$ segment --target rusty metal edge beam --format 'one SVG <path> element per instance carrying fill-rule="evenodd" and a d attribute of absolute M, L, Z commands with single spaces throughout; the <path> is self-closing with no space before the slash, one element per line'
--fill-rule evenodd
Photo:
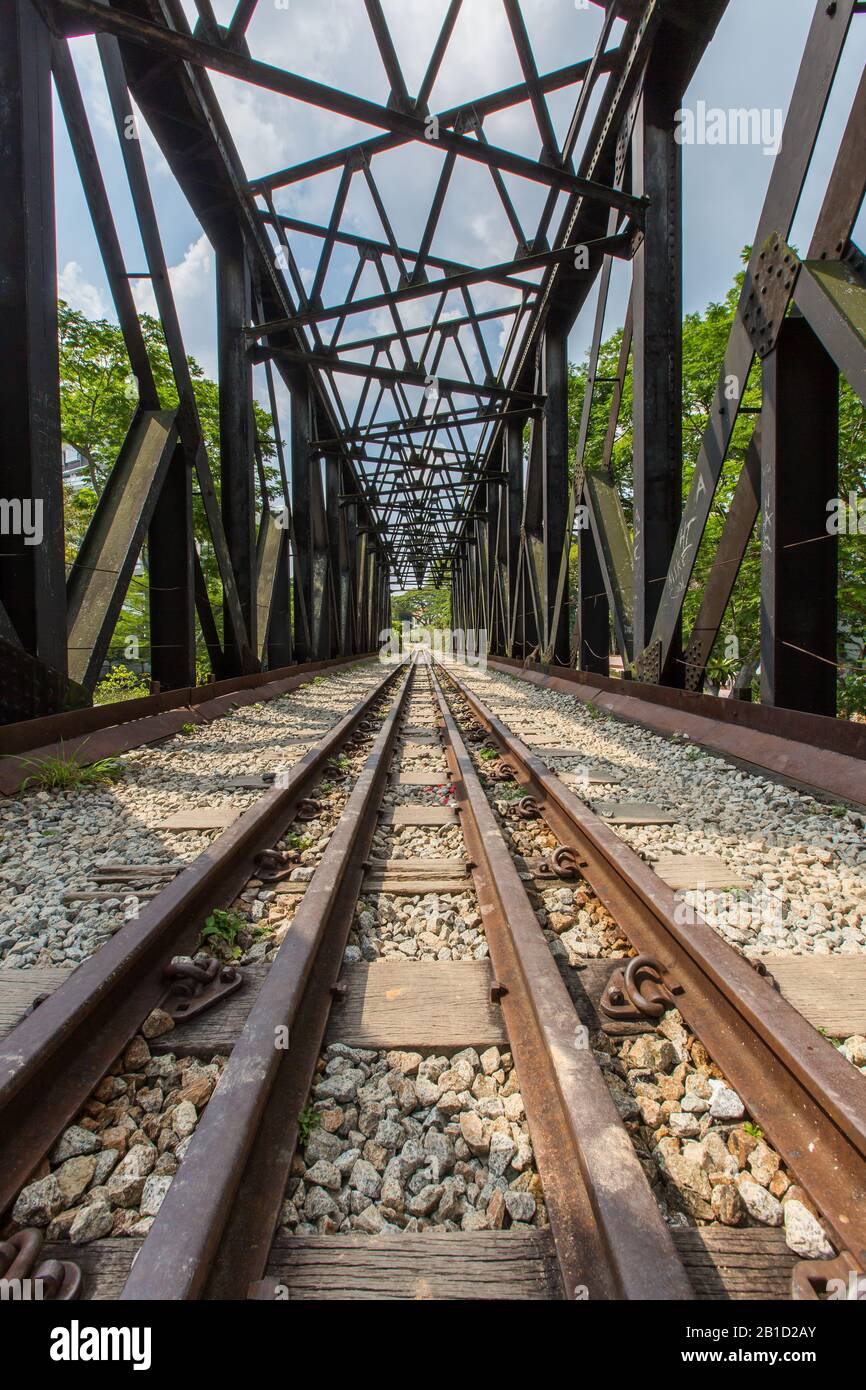
<path fill-rule="evenodd" d="M 189 707 L 218 696 L 263 686 L 295 675 L 314 674 L 324 669 L 361 663 L 377 655 L 372 651 L 345 658 L 299 663 L 194 687 L 181 687 L 132 700 L 115 702 L 17 722 L 0 728 L 0 759 L 18 754 L 40 753 L 57 743 L 111 727 L 119 726 L 170 710 Z"/>
<path fill-rule="evenodd" d="M 577 1286 L 588 1287 L 590 1299 L 690 1299 L 694 1295 L 632 1144 L 590 1048 L 579 1041 L 583 1034 L 570 998 L 436 676 L 431 670 L 431 681 L 445 727 L 446 756 L 455 774 L 458 807 L 470 857 L 480 868 L 473 873 L 495 975 L 507 989 L 501 1001 L 508 1034 L 515 1058 L 554 1235 L 566 1297 L 574 1297 Z"/>
<path fill-rule="evenodd" d="M 256 854 L 276 843 L 294 817 L 298 801 L 313 789 L 328 758 L 341 747 L 394 675 L 392 670 L 287 772 L 286 786 L 267 791 L 158 895 L 144 907 L 137 920 L 127 922 L 57 990 L 0 1042 L 0 1150 L 5 1155 L 0 1184 L 0 1213 L 6 1207 L 146 1017 L 166 993 L 162 969 L 173 955 L 194 951 L 203 919 L 213 908 L 231 901 L 253 873 Z"/>
<path fill-rule="evenodd" d="M 92 734 L 77 735 L 0 759 L 0 795 L 12 796 L 23 789 L 25 783 L 37 770 L 36 764 L 49 757 L 75 758 L 84 765 L 134 749 L 170 736 L 180 731 L 186 722 L 208 722 L 224 717 L 237 707 L 278 697 L 300 687 L 314 679 L 317 671 L 337 666 L 350 666 L 358 663 L 358 657 L 306 664 L 307 669 L 290 676 L 232 689 L 219 696 L 187 705 L 173 706 L 161 713 L 95 730 Z"/>
<path fill-rule="evenodd" d="M 559 839 L 578 853 L 583 876 L 639 952 L 656 958 L 668 983 L 679 987 L 675 1004 L 828 1221 L 838 1248 L 866 1261 L 866 1080 L 756 970 L 697 915 L 685 926 L 676 921 L 677 896 L 642 859 L 574 794 L 450 669 L 447 675 L 474 714 L 515 766 L 518 780 L 537 801 L 542 816 Z"/>
<path fill-rule="evenodd" d="M 321 860 L 297 908 L 292 923 L 233 1048 L 227 1067 L 194 1135 L 191 1148 L 142 1247 L 121 1294 L 121 1300 L 179 1300 L 200 1298 L 222 1252 L 222 1297 L 244 1298 L 248 1284 L 263 1276 L 289 1173 L 299 1110 L 280 1104 L 286 1090 L 297 1101 L 292 1075 L 314 1046 L 313 1068 L 328 1018 L 328 989 L 337 976 L 318 980 L 321 1011 L 321 1036 L 316 1040 L 303 1033 L 296 1043 L 297 1026 L 319 953 L 328 951 L 331 935 L 340 934 L 337 972 L 353 915 L 339 912 L 348 897 L 353 908 L 360 893 L 366 857 L 412 677 L 411 673 L 377 736 Z M 282 1162 L 266 1164 L 264 1173 L 248 1171 L 263 1128 L 282 1133 Z M 243 1243 L 232 1259 L 220 1248 L 239 1193 L 250 1222 L 238 1236 Z M 392 683 L 406 669 L 404 663 L 389 672 L 383 685 Z M 278 1030 L 286 1028 L 290 1047 L 277 1047 Z M 301 1104 L 312 1076 L 304 1076 Z"/>
<path fill-rule="evenodd" d="M 866 726 L 854 722 L 703 694 L 698 694 L 561 667 L 546 666 L 499 656 L 488 658 L 488 665 L 509 675 L 571 694 L 624 718 L 643 724 L 665 734 L 684 732 L 697 743 L 734 756 L 843 799 L 866 802 Z"/>

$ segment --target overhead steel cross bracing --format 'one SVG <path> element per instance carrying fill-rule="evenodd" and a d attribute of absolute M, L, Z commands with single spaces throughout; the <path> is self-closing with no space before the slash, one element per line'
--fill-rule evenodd
<path fill-rule="evenodd" d="M 543 72 L 533 49 L 533 20 L 517 0 L 502 0 L 501 25 L 522 80 L 446 107 L 440 101 L 470 8 L 452 0 L 424 40 L 429 49 L 414 90 L 381 0 L 365 0 L 352 11 L 370 46 L 371 77 L 364 97 L 282 66 L 257 0 L 239 0 L 226 26 L 202 0 L 192 29 L 179 0 L 9 0 L 11 21 L 0 67 L 0 169 L 6 209 L 0 332 L 5 362 L 0 437 L 20 502 L 39 497 L 50 518 L 39 550 L 11 533 L 0 556 L 0 657 L 6 676 L 0 714 L 9 719 L 85 702 L 106 664 L 129 583 L 145 546 L 151 678 L 168 687 L 189 684 L 203 658 L 219 676 L 375 648 L 388 625 L 391 590 L 450 582 L 454 625 L 483 630 L 489 651 L 607 670 L 611 646 L 645 679 L 700 686 L 763 495 L 775 502 L 764 536 L 762 698 L 828 708 L 833 696 L 836 548 L 821 548 L 819 597 L 809 604 L 806 537 L 820 493 L 835 482 L 837 416 L 825 405 L 839 371 L 864 394 L 863 264 L 850 239 L 864 190 L 861 86 L 806 262 L 785 245 L 857 0 L 818 5 L 691 492 L 683 509 L 681 425 L 681 151 L 676 115 L 729 0 L 619 0 L 593 5 L 595 49 Z M 137 407 L 86 536 L 64 575 L 50 102 L 53 78 L 138 391 Z M 175 302 L 140 121 L 145 121 L 215 253 L 220 400 L 218 457 L 205 438 Z M 161 398 L 147 353 L 107 187 L 68 39 L 95 32 L 135 215 L 175 381 L 169 398 Z M 333 146 L 249 179 L 212 83 L 213 74 L 265 91 L 302 130 L 304 108 L 317 107 L 336 122 Z M 697 619 L 682 652 L 682 608 L 754 355 L 764 359 L 765 419 L 756 430 Z M 568 333 L 596 284 L 599 298 L 576 445 L 569 428 Z M 631 305 L 614 380 L 598 378 L 612 266 L 633 262 Z M 826 469 L 809 487 L 796 478 L 797 410 L 806 410 Z M 623 399 L 633 400 L 633 475 L 624 505 L 613 459 Z M 469 253 L 477 208 L 499 219 L 494 255 Z M 298 197 L 320 187 L 330 177 L 330 211 L 317 220 L 299 215 Z M 601 459 L 588 458 L 591 412 L 604 402 L 610 417 Z M 406 176 L 428 188 L 406 236 Z M 512 149 L 492 133 L 508 110 L 523 127 Z M 258 438 L 255 398 L 273 417 L 273 443 Z M 571 3 L 561 0 L 563 33 L 574 20 Z"/>
<path fill-rule="evenodd" d="M 175 113 L 162 94 L 158 113 L 145 90 L 170 70 L 192 85 L 211 125 L 220 124 L 206 72 L 215 71 L 383 129 L 384 133 L 235 188 L 248 237 L 251 212 L 259 250 L 264 236 L 281 273 L 280 293 L 290 312 L 269 313 L 261 295 L 240 330 L 250 342 L 249 362 L 270 362 L 290 382 L 302 368 L 318 386 L 320 414 L 334 423 L 320 433 L 332 437 L 369 509 L 370 543 L 388 565 L 390 585 L 424 581 L 432 561 L 441 561 L 459 518 L 458 491 L 479 474 L 485 436 L 515 408 L 527 414 L 544 404 L 534 392 L 505 382 L 506 361 L 525 334 L 546 268 L 574 259 L 578 246 L 546 244 L 545 229 L 560 192 L 585 197 L 622 214 L 612 236 L 592 248 L 594 254 L 632 255 L 645 201 L 602 179 L 586 178 L 553 148 L 546 97 L 571 86 L 578 93 L 575 112 L 588 105 L 592 88 L 623 61 L 606 16 L 597 54 L 549 73 L 538 72 L 519 7 L 511 4 L 506 18 L 525 81 L 436 113 L 429 103 L 459 27 L 461 0 L 450 3 L 417 94 L 410 92 L 379 0 L 365 6 L 384 76 L 381 102 L 355 96 L 252 57 L 244 39 L 256 6 L 241 5 L 225 31 L 216 24 L 208 4 L 199 5 L 200 21 L 191 33 L 175 0 L 99 4 L 86 0 L 39 0 L 44 13 L 65 34 L 94 31 L 118 45 L 127 67 L 141 74 L 141 100 L 168 159 L 177 170 L 177 132 L 169 125 Z M 225 313 L 219 322 L 226 378 L 234 372 L 231 440 L 226 422 L 223 519 L 241 594 L 252 594 L 249 477 L 243 470 L 244 370 L 237 356 L 226 355 L 236 336 L 223 317 L 244 310 L 236 240 L 217 256 Z M 479 267 L 439 254 L 435 241 L 453 177 L 467 164 L 500 207 L 515 239 L 511 259 Z M 394 232 L 394 212 L 376 174 L 378 157 L 414 141 L 444 160 L 416 248 L 400 244 Z M 377 458 L 367 448 L 382 421 L 396 415 L 398 429 L 419 435 L 396 461 L 413 481 L 414 515 L 403 523 Z M 329 170 L 340 171 L 330 218 L 321 225 L 290 217 L 273 202 L 280 189 Z M 486 118 L 525 102 L 544 137 L 538 159 L 499 147 L 483 131 Z M 525 227 L 507 179 L 516 176 L 547 191 L 543 215 L 535 228 Z M 427 472 L 444 448 L 458 451 L 464 466 L 451 474 L 450 513 L 438 503 Z M 355 179 L 370 196 L 379 224 L 378 234 L 360 237 L 347 222 Z M 309 569 L 296 514 L 289 545 L 281 548 L 260 538 L 259 553 Z M 335 301 L 329 292 L 337 253 L 352 247 L 358 260 L 345 298 Z M 342 340 L 345 325 L 382 309 L 391 319 L 391 331 Z M 320 248 L 310 281 L 303 282 L 297 236 L 315 237 Z M 510 292 L 500 310 L 478 307 L 475 296 L 492 284 Z M 425 325 L 405 321 L 400 306 L 419 302 Z M 266 619 L 260 606 L 245 602 L 247 627 Z M 363 382 L 354 414 L 348 405 L 353 377 Z M 227 642 L 217 655 L 224 669 L 239 649 Z M 263 652 L 262 634 L 252 632 L 243 650 Z M 506 351 L 495 349 L 493 326 L 506 328 Z M 358 292 L 372 273 L 379 282 L 378 293 Z M 464 412 L 455 399 L 469 396 L 476 404 Z M 346 448 L 350 434 L 359 440 L 361 451 Z M 219 129 L 222 154 L 229 132 Z M 266 535 L 274 517 L 262 521 Z"/>

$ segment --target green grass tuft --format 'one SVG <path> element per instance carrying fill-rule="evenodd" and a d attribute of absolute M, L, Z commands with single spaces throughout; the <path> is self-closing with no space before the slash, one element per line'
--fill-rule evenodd
<path fill-rule="evenodd" d="M 40 759 L 25 759 L 25 765 L 33 768 L 34 772 L 23 781 L 22 790 L 35 786 L 48 790 L 65 790 L 76 786 L 103 785 L 119 779 L 123 773 L 123 764 L 117 759 L 109 756 L 86 764 L 81 758 L 83 744 L 78 754 L 64 755 L 61 741 L 61 754 Z"/>

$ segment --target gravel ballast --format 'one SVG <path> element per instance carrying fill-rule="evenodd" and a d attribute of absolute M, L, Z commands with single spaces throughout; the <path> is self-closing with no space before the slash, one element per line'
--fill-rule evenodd
<path fill-rule="evenodd" d="M 320 1057 L 308 1108 L 303 1112 L 306 1131 L 296 1153 L 281 1216 L 282 1225 L 295 1234 L 365 1233 L 372 1235 L 439 1230 L 468 1232 L 548 1224 L 511 1053 L 492 1047 L 480 1052 L 467 1047 L 449 1056 L 407 1051 L 374 1051 L 333 1044 Z"/>
<path fill-rule="evenodd" d="M 113 897 L 97 901 L 63 903 L 64 894 L 98 889 L 91 876 L 97 863 L 152 864 L 192 860 L 214 840 L 219 831 L 166 831 L 153 828 L 176 811 L 227 803 L 241 811 L 252 805 L 259 793 L 226 786 L 226 779 L 280 771 L 290 766 L 356 704 L 384 674 L 381 664 L 370 662 L 324 676 L 278 699 L 244 707 L 209 724 L 197 725 L 159 745 L 146 746 L 122 755 L 120 781 L 61 790 L 29 790 L 13 798 L 0 798 L 0 964 L 7 968 L 75 966 L 88 957 L 138 909 L 134 892 L 122 884 Z M 311 733 L 310 745 L 286 745 L 285 739 Z"/>
<path fill-rule="evenodd" d="M 531 747 L 561 746 L 582 749 L 582 757 L 557 760 L 554 770 L 580 771 L 581 765 L 615 767 L 622 779 L 617 786 L 594 784 L 577 794 L 592 808 L 609 801 L 651 802 L 678 816 L 676 824 L 613 828 L 650 865 L 668 853 L 718 857 L 749 887 L 722 891 L 688 891 L 681 894 L 684 912 L 689 905 L 748 957 L 775 953 L 860 955 L 866 952 L 866 845 L 863 816 L 854 809 L 826 804 L 805 793 L 735 767 L 694 745 L 601 715 L 570 694 L 541 688 L 500 672 L 459 665 L 454 673 Z"/>

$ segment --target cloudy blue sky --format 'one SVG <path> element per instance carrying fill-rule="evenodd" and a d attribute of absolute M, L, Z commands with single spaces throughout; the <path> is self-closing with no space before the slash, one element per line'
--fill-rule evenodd
<path fill-rule="evenodd" d="M 759 146 L 725 145 L 684 150 L 685 190 L 684 303 L 688 312 L 724 295 L 738 266 L 741 249 L 753 236 L 773 160 Z M 729 10 L 685 100 L 687 108 L 700 100 L 718 108 L 764 106 L 786 113 L 815 0 L 730 0 Z M 261 0 L 247 36 L 253 56 L 383 103 L 388 87 L 362 0 Z M 377 131 L 216 74 L 214 80 L 248 176 L 260 176 Z M 216 373 L 213 253 L 145 128 L 142 137 L 187 349 L 211 375 Z M 501 0 L 466 0 L 431 100 L 431 110 L 448 108 L 521 79 Z M 65 298 L 89 314 L 113 317 L 110 297 L 59 111 L 56 118 L 59 286 Z M 434 251 L 481 266 L 511 257 L 515 243 L 486 170 L 460 161 L 443 212 Z M 145 268 L 93 41 L 84 37 L 72 44 L 129 269 Z M 374 167 L 399 242 L 416 246 L 443 157 L 437 149 L 412 145 L 377 158 Z M 601 22 L 601 10 L 568 0 L 523 0 L 523 12 L 542 72 L 591 55 Z M 866 53 L 865 17 L 855 19 L 792 240 L 806 246 Z M 382 0 L 409 89 L 417 90 L 447 7 L 447 0 Z M 338 176 L 333 172 L 280 191 L 276 203 L 281 210 L 314 222 L 327 222 Z M 492 117 L 484 126 L 488 140 L 536 158 L 540 142 L 528 105 Z M 355 176 L 343 224 L 352 231 L 382 237 L 382 230 L 361 177 Z M 326 285 L 326 302 L 343 299 L 356 253 L 336 253 Z M 506 177 L 519 214 L 530 228 L 542 197 L 533 184 Z M 617 267 L 609 311 L 609 330 L 621 324 L 626 294 L 626 267 Z M 577 94 L 571 88 L 548 99 L 556 131 L 563 134 Z M 307 284 L 313 279 L 317 243 L 309 237 L 292 242 Z M 347 339 L 391 327 L 383 312 L 361 317 L 343 333 Z M 591 309 L 576 324 L 569 347 L 574 360 L 585 352 L 591 328 Z M 476 293 L 478 308 L 499 307 L 503 292 L 487 286 Z M 503 324 L 495 320 L 485 332 L 492 349 L 504 341 Z M 218 20 L 228 22 L 235 0 L 213 0 Z M 141 308 L 153 308 L 150 287 L 143 281 L 136 290 Z M 423 322 L 423 309 L 411 304 L 404 315 L 409 323 Z M 359 294 L 376 292 L 379 283 L 364 279 Z M 474 362 L 478 350 L 467 335 L 466 352 Z M 359 384 L 351 381 L 345 395 L 354 400 Z"/>

